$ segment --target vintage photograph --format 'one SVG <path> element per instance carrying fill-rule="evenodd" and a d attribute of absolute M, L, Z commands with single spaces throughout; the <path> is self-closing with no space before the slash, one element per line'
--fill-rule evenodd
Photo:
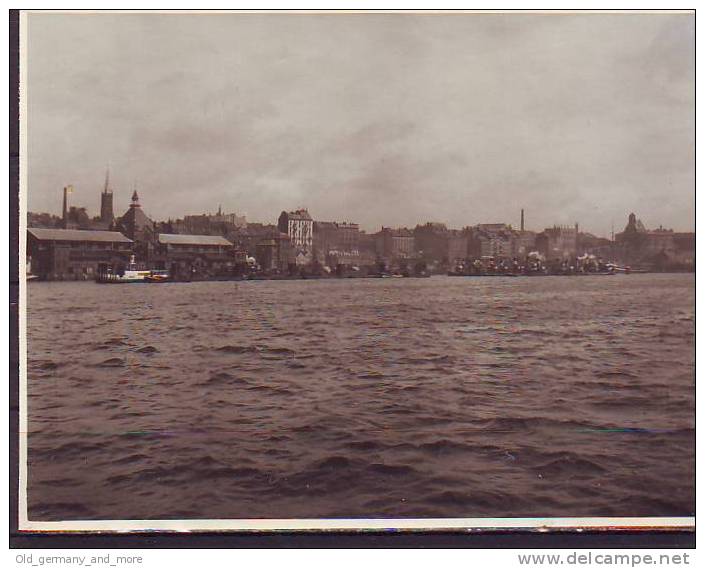
<path fill-rule="evenodd" d="M 604 525 L 692 526 L 695 506 L 695 12 L 27 12 L 21 13 L 20 315 L 26 348 L 20 365 L 19 528 L 62 529 L 80 521 L 99 530 L 161 522 L 219 521 L 222 528 L 297 527 L 295 521 L 345 521 L 357 528 L 372 520 L 435 526 L 539 526 L 558 518 L 557 526 Z"/>

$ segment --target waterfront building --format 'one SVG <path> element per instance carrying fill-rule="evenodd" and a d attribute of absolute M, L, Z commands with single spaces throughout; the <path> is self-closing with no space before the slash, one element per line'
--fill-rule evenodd
<path fill-rule="evenodd" d="M 86 230 L 29 228 L 27 232 L 27 254 L 31 259 L 32 273 L 42 279 L 53 280 L 84 280 L 93 278 L 100 264 L 106 264 L 118 267 L 129 263 L 133 247 L 133 241 L 119 232 Z"/>
<path fill-rule="evenodd" d="M 313 246 L 316 259 L 320 262 L 326 264 L 331 264 L 327 261 L 331 255 L 336 256 L 337 259 L 336 264 L 342 258 L 352 257 L 356 255 L 359 256 L 359 237 L 360 233 L 358 224 L 345 222 L 334 222 L 314 221 Z"/>
<path fill-rule="evenodd" d="M 448 263 L 453 264 L 459 262 L 465 261 L 469 256 L 471 234 L 471 230 L 468 228 L 460 230 L 454 229 L 448 231 L 447 254 Z"/>
<path fill-rule="evenodd" d="M 376 263 L 376 255 L 368 252 L 362 252 L 358 250 L 348 251 L 333 250 L 326 256 L 326 265 L 333 269 L 341 267 L 359 267 L 357 268 L 374 266 Z"/>
<path fill-rule="evenodd" d="M 556 226 L 546 229 L 536 237 L 536 247 L 539 252 L 544 255 L 547 260 L 567 260 L 576 258 L 578 254 L 578 224 L 576 223 L 574 227 L 566 226 Z"/>
<path fill-rule="evenodd" d="M 637 219 L 635 214 L 631 213 L 624 231 L 615 235 L 615 242 L 614 249 L 616 257 L 623 263 L 653 270 L 694 270 L 695 262 L 695 233 L 687 232 L 678 232 L 660 227 L 654 230 L 647 230 L 641 221 Z"/>
<path fill-rule="evenodd" d="M 413 232 L 407 228 L 395 228 L 383 227 L 376 235 L 376 250 L 377 256 L 383 259 L 389 260 L 408 259 L 414 257 L 415 249 L 415 241 Z"/>
<path fill-rule="evenodd" d="M 315 257 L 318 262 L 325 263 L 326 257 L 331 250 L 336 250 L 339 245 L 339 234 L 336 222 L 319 221 L 315 221 L 313 225 L 313 248 Z"/>
<path fill-rule="evenodd" d="M 261 269 L 267 273 L 287 274 L 295 263 L 292 253 L 289 236 L 276 230 L 276 233 L 271 234 L 266 238 L 262 239 L 256 244 L 254 256 Z"/>
<path fill-rule="evenodd" d="M 278 227 L 280 232 L 289 235 L 291 248 L 296 260 L 296 265 L 303 265 L 311 263 L 313 259 L 313 220 L 309 213 L 306 209 L 301 209 L 291 212 L 282 212 L 278 220 Z"/>
<path fill-rule="evenodd" d="M 436 222 L 429 222 L 423 225 L 417 225 L 413 231 L 415 251 L 417 256 L 427 262 L 431 262 L 443 264 L 447 264 L 448 260 L 449 232 L 445 224 Z"/>
<path fill-rule="evenodd" d="M 515 251 L 515 233 L 510 225 L 502 223 L 494 223 L 490 224 L 479 224 L 472 228 L 469 249 L 469 256 L 473 258 L 492 257 L 496 259 L 509 259 L 514 257 Z"/>
<path fill-rule="evenodd" d="M 231 242 L 221 236 L 170 234 L 159 234 L 156 239 L 156 243 L 152 256 L 152 264 L 155 269 L 169 270 L 174 278 L 185 277 L 196 277 L 211 276 L 230 273 L 235 265 L 235 250 Z"/>
<path fill-rule="evenodd" d="M 358 224 L 349 222 L 337 222 L 338 241 L 337 245 L 337 249 L 346 252 L 359 251 L 359 239 L 360 233 Z"/>
<path fill-rule="evenodd" d="M 514 232 L 513 250 L 513 254 L 512 256 L 523 260 L 532 252 L 536 251 L 536 241 L 537 235 L 535 231 L 522 230 Z M 522 211 L 522 223 L 523 221 L 523 209 Z"/>
<path fill-rule="evenodd" d="M 358 234 L 358 249 L 360 250 L 361 254 L 376 256 L 376 234 L 370 234 L 364 231 L 360 230 Z"/>

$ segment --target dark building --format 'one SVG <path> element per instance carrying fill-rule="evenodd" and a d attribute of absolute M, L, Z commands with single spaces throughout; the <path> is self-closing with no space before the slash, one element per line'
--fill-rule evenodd
<path fill-rule="evenodd" d="M 139 202 L 139 197 L 136 190 L 133 193 L 130 206 L 126 213 L 117 221 L 116 228 L 134 242 L 134 250 L 139 262 L 145 264 L 151 262 L 151 258 L 153 251 L 156 232 L 154 222 L 144 213 Z"/>
<path fill-rule="evenodd" d="M 370 234 L 364 231 L 359 231 L 358 238 L 358 246 L 361 254 L 371 254 L 373 257 L 376 256 L 376 234 Z"/>
<path fill-rule="evenodd" d="M 637 219 L 635 214 L 631 213 L 624 231 L 615 235 L 614 252 L 618 260 L 626 264 L 654 270 L 694 270 L 695 264 L 695 233 L 683 232 L 678 232 L 660 227 L 654 230 L 647 230 L 641 221 Z"/>
<path fill-rule="evenodd" d="M 401 228 L 395 229 L 383 227 L 376 235 L 376 255 L 382 259 L 390 260 L 407 259 L 414 257 L 415 248 L 414 243 L 415 241 L 413 232 L 407 228 Z"/>
<path fill-rule="evenodd" d="M 126 213 L 120 218 L 119 223 L 120 227 L 126 236 L 135 241 L 146 240 L 150 238 L 154 228 L 154 223 L 143 211 L 139 202 L 139 197 L 136 190 L 133 193 L 130 206 Z"/>
<path fill-rule="evenodd" d="M 277 273 L 284 274 L 290 271 L 295 262 L 291 249 L 289 236 L 283 233 L 277 231 L 276 234 L 272 234 L 268 237 L 260 240 L 256 245 L 255 250 L 255 257 L 261 269 L 267 273 Z"/>
<path fill-rule="evenodd" d="M 447 258 L 449 263 L 455 263 L 459 261 L 464 261 L 469 257 L 470 241 L 471 237 L 469 229 L 464 229 L 462 230 L 452 230 L 448 231 L 447 253 Z"/>
<path fill-rule="evenodd" d="M 171 234 L 159 234 L 156 239 L 156 245 L 152 254 L 152 263 L 155 268 L 167 270 L 175 277 L 200 277 L 220 275 L 229 273 L 235 265 L 234 247 L 231 242 L 220 236 Z"/>
<path fill-rule="evenodd" d="M 99 264 L 119 265 L 128 263 L 132 252 L 133 242 L 119 232 L 82 230 L 28 228 L 27 233 L 27 254 L 30 261 L 32 274 L 47 280 L 82 280 L 94 278 Z"/>
<path fill-rule="evenodd" d="M 321 262 L 327 263 L 328 257 L 332 254 L 338 256 L 351 255 L 359 252 L 360 233 L 358 224 L 345 222 L 334 222 L 316 221 L 313 226 L 314 230 L 313 246 L 315 253 L 317 259 Z"/>
<path fill-rule="evenodd" d="M 360 236 L 359 225 L 356 223 L 343 222 L 341 223 L 337 223 L 339 239 L 338 246 L 339 250 L 347 252 L 359 251 L 359 240 Z"/>
<path fill-rule="evenodd" d="M 578 254 L 578 224 L 576 223 L 574 227 L 564 226 L 556 226 L 546 229 L 536 237 L 536 247 L 541 254 L 545 255 L 546 260 L 566 260 L 575 258 Z"/>
<path fill-rule="evenodd" d="M 536 250 L 536 240 L 537 234 L 533 231 L 528 231 L 524 230 L 516 233 L 514 243 L 514 256 L 520 259 L 525 259 L 528 255 Z"/>
<path fill-rule="evenodd" d="M 443 264 L 448 263 L 448 246 L 449 232 L 445 224 L 441 223 L 430 222 L 423 225 L 417 225 L 414 230 L 414 235 L 415 249 L 418 257 L 427 262 L 433 262 Z"/>

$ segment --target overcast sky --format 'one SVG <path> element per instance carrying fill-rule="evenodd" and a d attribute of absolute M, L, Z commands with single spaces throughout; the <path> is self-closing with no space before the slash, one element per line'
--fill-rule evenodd
<path fill-rule="evenodd" d="M 331 14 L 77 15 L 32 14 L 29 19 L 28 72 L 29 209 L 61 213 L 61 187 L 74 184 L 71 201 L 97 216 L 105 169 L 109 163 L 117 216 L 125 212 L 135 183 L 145 212 L 157 220 L 218 209 L 246 214 L 250 221 L 275 222 L 280 210 L 307 207 L 315 220 L 356 220 L 367 230 L 439 220 L 455 228 L 487 221 L 519 224 L 520 208 L 525 208 L 528 229 L 579 222 L 583 230 L 607 236 L 613 223 L 621 231 L 631 210 L 649 226 L 694 229 L 694 16 L 686 15 Z"/>

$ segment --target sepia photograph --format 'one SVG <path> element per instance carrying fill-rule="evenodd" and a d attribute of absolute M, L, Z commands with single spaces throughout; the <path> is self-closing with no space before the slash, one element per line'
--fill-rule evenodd
<path fill-rule="evenodd" d="M 54 531 L 661 527 L 693 530 L 695 509 L 695 12 L 670 12 L 363 12 L 21 11 L 20 16 L 19 530 Z"/>

